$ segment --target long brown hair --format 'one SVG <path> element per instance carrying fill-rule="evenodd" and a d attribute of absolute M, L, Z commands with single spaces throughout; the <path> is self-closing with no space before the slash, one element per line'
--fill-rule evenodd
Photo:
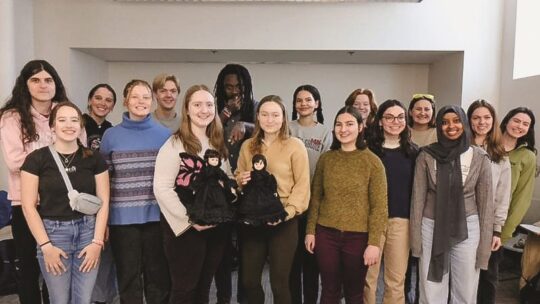
<path fill-rule="evenodd" d="M 273 102 L 279 105 L 282 111 L 283 119 L 282 125 L 279 131 L 278 136 L 278 140 L 285 140 L 289 138 L 289 129 L 287 119 L 286 111 L 281 98 L 276 95 L 268 95 L 263 98 L 259 103 L 256 113 L 255 128 L 253 136 L 252 135 L 253 140 L 251 141 L 249 149 L 252 154 L 258 154 L 262 153 L 261 148 L 263 143 L 264 135 L 264 131 L 260 126 L 259 118 L 259 113 L 262 105 L 269 102 Z"/>
<path fill-rule="evenodd" d="M 377 110 L 377 104 L 375 99 L 375 95 L 373 91 L 369 89 L 364 88 L 361 88 L 354 90 L 347 98 L 345 102 L 346 107 L 347 106 L 354 106 L 354 104 L 355 100 L 358 95 L 364 95 L 368 96 L 370 107 L 370 113 L 369 113 L 367 118 L 366 119 L 366 126 L 370 126 L 372 123 L 376 114 Z"/>
<path fill-rule="evenodd" d="M 207 126 L 206 131 L 211 146 L 220 153 L 222 159 L 226 159 L 228 154 L 224 142 L 223 128 L 217 112 L 217 105 L 212 94 L 206 85 L 201 84 L 199 85 L 194 85 L 187 89 L 186 91 L 182 108 L 182 112 L 181 127 L 173 134 L 174 138 L 180 140 L 182 143 L 186 152 L 193 155 L 199 154 L 202 150 L 202 145 L 199 139 L 193 134 L 191 126 L 191 119 L 188 114 L 189 103 L 191 102 L 191 98 L 194 93 L 198 91 L 206 91 L 211 95 L 214 102 L 215 115 L 213 121 Z"/>
<path fill-rule="evenodd" d="M 27 81 L 33 76 L 43 71 L 47 72 L 51 76 L 54 81 L 55 89 L 55 94 L 52 99 L 52 104 L 68 100 L 66 94 L 65 88 L 60 77 L 54 67 L 48 62 L 44 60 L 33 60 L 26 63 L 16 80 L 11 96 L 7 101 L 0 109 L 0 119 L 5 113 L 13 111 L 18 114 L 20 119 L 21 140 L 23 145 L 39 140 L 39 135 L 37 130 L 31 113 L 32 103 L 32 97 L 29 91 Z"/>
<path fill-rule="evenodd" d="M 473 102 L 469 107 L 467 111 L 467 115 L 469 119 L 469 123 L 472 121 L 472 116 L 475 110 L 482 107 L 486 108 L 490 113 L 492 117 L 493 122 L 491 130 L 488 133 L 485 140 L 486 150 L 491 159 L 498 164 L 506 154 L 504 147 L 502 143 L 502 133 L 499 127 L 499 122 L 494 107 L 487 101 L 482 99 L 478 99 Z M 476 145 L 474 138 L 476 135 L 472 127 L 472 122 L 470 123 L 471 127 L 472 135 L 473 133 L 472 144 Z"/>

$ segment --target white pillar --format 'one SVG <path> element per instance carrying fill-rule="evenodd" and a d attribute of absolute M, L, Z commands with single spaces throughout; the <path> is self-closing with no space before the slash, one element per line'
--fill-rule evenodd
<path fill-rule="evenodd" d="M 0 70 L 0 106 L 2 106 L 10 95 L 16 77 L 15 64 L 15 43 L 14 39 L 15 35 L 14 30 L 14 0 L 0 0 Z M 0 174 L 0 190 L 7 190 L 7 174 L 3 173 L 8 171 L 0 153 L 0 170 L 3 174 Z"/>
<path fill-rule="evenodd" d="M 0 41 L 2 42 L 0 48 L 0 65 L 1 69 L 0 76 L 0 105 L 3 105 L 7 98 L 11 95 L 11 91 L 17 75 L 16 73 L 15 60 L 15 43 L 14 36 L 15 38 L 14 17 L 14 0 L 0 0 Z"/>

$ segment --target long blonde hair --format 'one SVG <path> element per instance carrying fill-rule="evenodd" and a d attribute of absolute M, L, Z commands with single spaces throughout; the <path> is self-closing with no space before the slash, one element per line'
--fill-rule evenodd
<path fill-rule="evenodd" d="M 256 113 L 255 128 L 254 133 L 252 137 L 253 139 L 250 144 L 249 149 L 252 154 L 258 154 L 262 153 L 261 148 L 263 143 L 264 135 L 264 131 L 260 126 L 259 118 L 259 113 L 262 105 L 268 102 L 273 102 L 279 105 L 282 111 L 283 119 L 282 125 L 279 131 L 278 136 L 278 140 L 284 140 L 288 139 L 290 134 L 287 119 L 286 111 L 281 98 L 276 95 L 268 95 L 263 98 L 259 103 Z"/>
<path fill-rule="evenodd" d="M 174 138 L 180 140 L 182 143 L 186 152 L 193 155 L 199 154 L 202 150 L 202 146 L 200 141 L 191 130 L 191 119 L 188 114 L 188 108 L 193 94 L 198 91 L 205 91 L 214 97 L 206 85 L 201 84 L 199 85 L 194 85 L 187 89 L 182 108 L 182 114 L 181 127 L 173 134 Z M 217 112 L 217 106 L 213 98 L 214 103 L 215 115 L 213 121 L 207 126 L 206 131 L 211 146 L 220 153 L 221 157 L 222 158 L 226 159 L 228 154 L 224 142 L 223 128 Z"/>

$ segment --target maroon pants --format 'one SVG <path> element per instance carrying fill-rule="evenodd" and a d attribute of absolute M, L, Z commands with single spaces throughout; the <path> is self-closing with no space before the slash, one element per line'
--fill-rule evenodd
<path fill-rule="evenodd" d="M 343 287 L 346 303 L 351 304 L 363 303 L 363 291 L 368 267 L 364 265 L 363 255 L 367 246 L 368 238 L 368 233 L 364 232 L 348 232 L 317 225 L 315 239 L 315 252 L 320 272 L 322 285 L 321 304 L 336 304 L 340 302 L 341 291 Z"/>

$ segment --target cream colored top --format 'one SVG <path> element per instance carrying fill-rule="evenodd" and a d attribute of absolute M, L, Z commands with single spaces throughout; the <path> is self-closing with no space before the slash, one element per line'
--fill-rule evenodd
<path fill-rule="evenodd" d="M 428 128 L 427 130 L 423 130 L 419 131 L 412 128 L 410 128 L 411 134 L 411 141 L 420 147 L 426 146 L 432 143 L 437 142 L 437 132 L 436 128 Z"/>

